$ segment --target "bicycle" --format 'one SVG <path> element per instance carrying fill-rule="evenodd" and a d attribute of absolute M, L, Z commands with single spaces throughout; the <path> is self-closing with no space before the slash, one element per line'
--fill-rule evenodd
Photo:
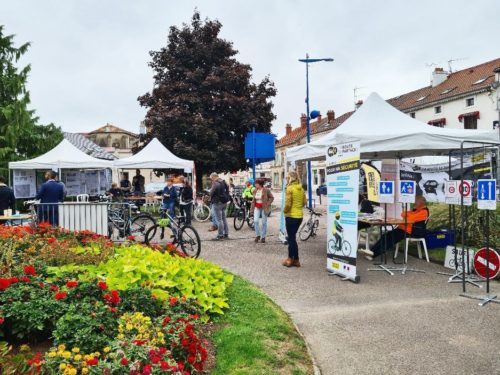
<path fill-rule="evenodd" d="M 35 230 L 37 227 L 38 219 L 38 215 L 37 210 L 34 206 L 40 202 L 39 200 L 29 200 L 24 202 L 24 206 L 28 206 L 28 209 L 31 216 L 31 218 L 28 225 L 29 225 L 32 230 Z"/>
<path fill-rule="evenodd" d="M 350 256 L 352 250 L 352 246 L 349 242 L 344 240 L 343 231 L 341 234 L 341 238 L 340 242 L 341 244 L 340 248 L 336 245 L 337 241 L 336 238 L 331 238 L 328 242 L 327 252 L 330 254 L 334 254 L 338 252 L 339 252 L 345 256 L 348 257 Z"/>
<path fill-rule="evenodd" d="M 235 230 L 240 230 L 243 226 L 245 222 L 246 222 L 248 226 L 252 229 L 254 229 L 254 218 L 251 212 L 250 211 L 250 204 L 251 204 L 248 200 L 243 202 L 242 203 L 241 205 L 238 209 L 235 214 L 233 223 Z"/>
<path fill-rule="evenodd" d="M 211 212 L 211 211 L 209 207 L 206 202 L 208 202 L 208 195 L 205 193 L 200 193 L 202 194 L 197 194 L 196 201 L 194 202 L 193 211 L 193 217 L 196 221 L 200 222 L 204 222 L 210 218 Z"/>
<path fill-rule="evenodd" d="M 305 222 L 299 230 L 299 236 L 300 240 L 305 241 L 312 237 L 316 236 L 316 233 L 319 226 L 319 217 L 323 215 L 322 214 L 317 212 L 310 208 L 308 208 L 308 209 L 310 213 L 309 219 Z"/>
<path fill-rule="evenodd" d="M 153 226 L 148 229 L 145 235 L 145 243 L 148 245 L 158 244 L 163 241 L 180 247 L 184 254 L 193 258 L 198 258 L 201 251 L 201 241 L 198 232 L 192 226 L 185 223 L 184 216 L 176 216 L 177 221 L 169 215 L 167 209 L 162 208 L 160 211 L 161 219 Z"/>

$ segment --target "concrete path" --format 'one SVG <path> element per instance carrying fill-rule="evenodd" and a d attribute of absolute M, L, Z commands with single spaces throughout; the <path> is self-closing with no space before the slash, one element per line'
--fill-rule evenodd
<path fill-rule="evenodd" d="M 270 235 L 266 244 L 254 244 L 254 233 L 247 227 L 238 232 L 234 231 L 231 218 L 230 240 L 220 242 L 210 241 L 213 235 L 207 232 L 208 224 L 196 224 L 203 239 L 202 257 L 218 264 L 228 270 L 249 280 L 261 288 L 288 313 L 304 335 L 323 374 L 359 375 L 366 374 L 454 374 L 500 374 L 500 303 L 479 307 L 476 301 L 459 297 L 462 285 L 446 283 L 448 277 L 435 274 L 443 267 L 412 258 L 409 262 L 412 267 L 426 270 L 426 273 L 413 273 L 391 276 L 383 272 L 367 272 L 372 263 L 360 258 L 358 267 L 361 283 L 355 284 L 327 274 L 326 269 L 324 222 L 320 225 L 319 236 L 299 244 L 302 267 L 288 269 L 280 265 L 288 250 L 277 239 L 279 215 L 275 212 L 270 219 Z M 485 294 L 482 289 L 471 287 L 467 291 L 478 294 Z M 493 291 L 500 294 L 500 283 L 493 283 Z"/>

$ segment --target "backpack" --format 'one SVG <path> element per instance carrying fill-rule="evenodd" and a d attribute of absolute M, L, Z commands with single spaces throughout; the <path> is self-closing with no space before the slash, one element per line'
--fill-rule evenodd
<path fill-rule="evenodd" d="M 220 183 L 219 181 L 220 185 L 218 191 L 218 199 L 220 202 L 221 203 L 226 203 L 230 201 L 230 199 L 229 188 L 227 184 L 223 179 Z"/>

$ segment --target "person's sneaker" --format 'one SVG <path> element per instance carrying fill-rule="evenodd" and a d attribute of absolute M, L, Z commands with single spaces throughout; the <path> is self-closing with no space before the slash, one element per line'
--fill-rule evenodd
<path fill-rule="evenodd" d="M 292 263 L 292 266 L 297 267 L 301 267 L 301 265 L 298 259 L 294 259 Z"/>
<path fill-rule="evenodd" d="M 213 240 L 215 241 L 219 241 L 224 239 L 224 236 L 218 236 L 220 235 L 216 236 Z"/>
<path fill-rule="evenodd" d="M 261 240 L 261 243 L 265 243 L 266 241 L 265 237 L 264 239 L 263 237 Z"/>
<path fill-rule="evenodd" d="M 293 263 L 293 260 L 290 258 L 286 258 L 282 263 L 283 266 L 287 267 L 291 267 Z"/>
<path fill-rule="evenodd" d="M 371 250 L 365 249 L 363 248 L 358 251 L 360 252 L 367 255 L 372 257 L 374 254 Z"/>
<path fill-rule="evenodd" d="M 260 241 L 261 237 L 259 236 L 257 236 L 254 241 L 256 242 L 254 243 L 258 243 Z"/>
<path fill-rule="evenodd" d="M 228 239 L 228 237 L 229 239 L 228 234 L 224 234 L 223 238 L 226 239 Z"/>
<path fill-rule="evenodd" d="M 370 261 L 374 260 L 373 259 L 373 257 L 368 255 L 365 255 L 365 259 L 366 259 Z"/>
<path fill-rule="evenodd" d="M 216 226 L 212 225 L 208 230 L 210 232 L 214 231 L 218 229 Z"/>

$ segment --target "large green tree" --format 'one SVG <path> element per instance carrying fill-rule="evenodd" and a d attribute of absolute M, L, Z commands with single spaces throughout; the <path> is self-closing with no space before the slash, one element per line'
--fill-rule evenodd
<path fill-rule="evenodd" d="M 154 87 L 152 91 L 138 98 L 140 105 L 149 108 L 145 120 L 148 138 L 157 137 L 162 143 L 179 157 L 195 160 L 199 187 L 202 175 L 214 171 L 233 171 L 247 167 L 244 155 L 244 137 L 254 126 L 258 132 L 269 132 L 274 119 L 271 98 L 276 95 L 274 83 L 267 77 L 257 84 L 251 82 L 251 67 L 236 60 L 235 56 L 238 52 L 233 48 L 233 44 L 219 36 L 223 24 L 216 20 L 201 20 L 199 12 L 195 11 L 190 24 L 183 24 L 181 28 L 174 26 L 170 28 L 167 46 L 157 51 L 150 52 L 152 59 L 150 65 L 154 71 Z"/>
<path fill-rule="evenodd" d="M 16 65 L 21 57 L 29 49 L 29 42 L 18 47 L 14 47 L 14 35 L 4 35 L 4 27 L 0 24 L 0 170 L 5 171 L 9 161 L 20 160 L 35 157 L 48 151 L 60 142 L 63 137 L 61 130 L 52 124 L 46 125 L 40 125 L 34 111 L 29 109 L 30 97 L 26 87 L 27 78 L 30 71 L 30 65 L 18 69 Z"/>

